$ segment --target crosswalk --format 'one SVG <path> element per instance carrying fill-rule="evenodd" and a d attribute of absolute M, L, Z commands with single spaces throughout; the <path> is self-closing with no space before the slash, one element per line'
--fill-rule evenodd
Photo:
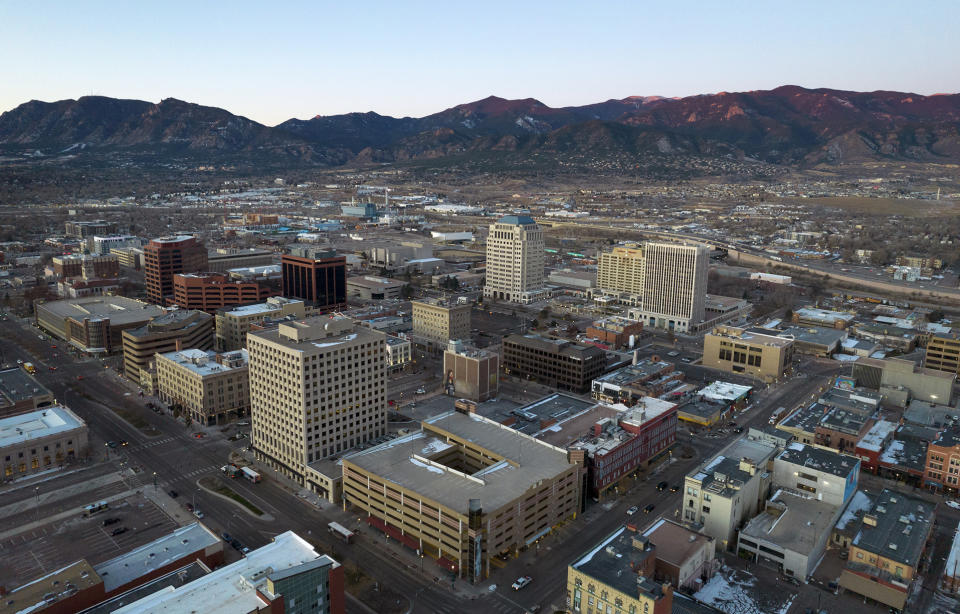
<path fill-rule="evenodd" d="M 489 613 L 494 612 L 500 614 L 519 614 L 526 611 L 525 609 L 492 597 L 486 597 L 484 600 L 484 610 Z M 430 604 L 430 610 L 439 614 L 460 614 L 463 610 L 453 605 L 446 605 Z M 414 608 L 415 611 L 422 611 L 418 608 Z"/>
<path fill-rule="evenodd" d="M 177 438 L 170 436 L 159 439 L 147 442 L 133 447 L 132 449 L 135 450 L 144 449 L 166 444 L 172 442 Z"/>
<path fill-rule="evenodd" d="M 198 476 L 216 471 L 220 471 L 219 470 L 221 466 L 215 465 L 210 465 L 183 474 L 179 477 L 186 478 L 196 477 Z"/>

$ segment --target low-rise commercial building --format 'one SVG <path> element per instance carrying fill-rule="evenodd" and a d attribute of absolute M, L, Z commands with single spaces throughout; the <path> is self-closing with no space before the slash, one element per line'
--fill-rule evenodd
<path fill-rule="evenodd" d="M 381 300 L 401 298 L 403 289 L 407 285 L 406 282 L 381 277 L 369 276 L 348 277 L 346 281 L 347 296 L 358 298 L 362 300 Z"/>
<path fill-rule="evenodd" d="M 157 353 L 165 353 L 182 349 L 191 349 L 208 350 L 213 348 L 214 340 L 214 317 L 201 311 L 189 310 L 176 310 L 154 318 L 145 325 L 138 328 L 127 329 L 122 332 L 122 338 L 125 376 L 139 383 L 141 376 L 141 370 L 146 369 Z"/>
<path fill-rule="evenodd" d="M 732 548 L 736 543 L 736 531 L 748 520 L 754 517 L 765 501 L 772 481 L 768 466 L 777 451 L 777 447 L 767 441 L 742 438 L 731 443 L 718 454 L 706 461 L 686 476 L 682 501 L 682 519 L 683 523 L 716 539 L 718 548 Z"/>
<path fill-rule="evenodd" d="M 366 516 L 366 522 L 401 543 L 436 560 L 443 567 L 476 583 L 489 576 L 492 558 L 502 554 L 515 554 L 551 531 L 557 524 L 574 517 L 581 508 L 581 466 L 570 460 L 568 452 L 480 416 L 452 411 L 424 421 L 418 432 L 343 458 L 343 494 L 346 504 Z"/>
<path fill-rule="evenodd" d="M 10 369 L 0 370 L 0 418 L 26 413 L 53 404 L 54 400 L 53 394 L 28 373 L 21 368 L 12 368 Z"/>
<path fill-rule="evenodd" d="M 202 612 L 206 614 L 230 614 L 238 612 L 315 612 L 321 614 L 345 614 L 344 577 L 343 566 L 329 556 L 319 554 L 307 541 L 290 531 L 275 536 L 270 544 L 251 551 L 238 561 L 219 568 L 191 582 L 159 591 L 114 610 L 119 614 L 138 614 L 144 612 Z"/>
<path fill-rule="evenodd" d="M 393 372 L 401 370 L 412 362 L 412 345 L 410 341 L 404 338 L 389 335 L 386 337 L 385 356 L 386 366 L 389 371 Z"/>
<path fill-rule="evenodd" d="M 954 384 L 958 375 L 952 371 L 942 371 L 928 366 L 920 367 L 910 360 L 895 358 L 881 359 L 861 358 L 853 363 L 852 374 L 858 386 L 878 390 L 883 397 L 885 406 L 904 407 L 913 399 L 936 404 L 952 404 Z"/>
<path fill-rule="evenodd" d="M 79 277 L 85 274 L 90 277 L 101 278 L 115 278 L 119 276 L 119 258 L 112 254 L 96 255 L 82 254 L 70 254 L 72 255 L 54 256 L 51 262 L 55 276 L 60 279 L 75 277 Z"/>
<path fill-rule="evenodd" d="M 853 454 L 858 443 L 874 425 L 875 419 L 873 414 L 867 415 L 839 407 L 831 407 L 821 418 L 815 430 L 814 443 L 840 451 Z"/>
<path fill-rule="evenodd" d="M 107 354 L 122 350 L 122 332 L 127 329 L 136 328 L 165 313 L 162 308 L 137 300 L 116 296 L 103 296 L 45 302 L 36 304 L 36 319 L 38 326 L 59 339 L 64 340 L 85 353 L 96 354 Z"/>
<path fill-rule="evenodd" d="M 888 446 L 893 439 L 897 424 L 886 420 L 878 420 L 857 444 L 854 453 L 860 458 L 863 469 L 874 474 L 878 473 L 880 457 L 882 453 Z"/>
<path fill-rule="evenodd" d="M 274 255 L 271 251 L 252 248 L 219 248 L 215 250 L 208 250 L 206 271 L 223 273 L 231 269 L 273 265 L 274 261 Z"/>
<path fill-rule="evenodd" d="M 586 329 L 585 333 L 588 338 L 595 339 L 606 346 L 616 349 L 624 347 L 632 347 L 643 331 L 643 326 L 642 322 L 621 317 L 614 316 L 595 321 Z"/>
<path fill-rule="evenodd" d="M 179 351 L 155 355 L 157 390 L 162 400 L 179 405 L 182 411 L 195 422 L 205 425 L 221 424 L 231 419 L 247 415 L 249 411 L 248 359 L 246 349 L 218 354 L 214 352 L 195 349 L 188 349 Z"/>
<path fill-rule="evenodd" d="M 794 353 L 823 357 L 829 357 L 838 352 L 842 348 L 842 344 L 848 337 L 848 332 L 843 329 L 830 328 L 814 326 L 791 326 L 777 329 L 753 328 L 748 331 L 763 334 L 768 334 L 794 340 Z"/>
<path fill-rule="evenodd" d="M 927 544 L 933 531 L 934 517 L 934 504 L 894 491 L 884 489 L 868 513 L 864 514 L 859 530 L 850 545 L 848 559 L 839 579 L 839 585 L 847 591 L 861 595 L 898 610 L 903 610 L 914 581 L 920 581 L 917 574 Z"/>
<path fill-rule="evenodd" d="M 684 379 L 683 373 L 676 370 L 674 364 L 661 360 L 657 355 L 647 359 L 635 360 L 632 364 L 603 375 L 593 380 L 591 386 L 592 395 L 595 399 L 609 403 L 622 403 L 629 406 L 642 397 L 648 396 L 659 397 Z"/>
<path fill-rule="evenodd" d="M 788 434 L 796 441 L 803 444 L 814 444 L 816 437 L 816 429 L 828 408 L 819 403 L 815 402 L 805 406 L 801 406 L 797 408 L 778 423 L 775 428 Z"/>
<path fill-rule="evenodd" d="M 715 328 L 704 337 L 704 349 L 702 363 L 705 366 L 739 374 L 749 375 L 768 382 L 783 378 L 791 367 L 794 351 L 794 340 L 773 335 L 754 333 L 741 328 L 723 326 Z"/>
<path fill-rule="evenodd" d="M 926 453 L 926 459 L 924 475 L 924 487 L 934 490 L 955 493 L 960 489 L 960 426 L 950 425 L 938 433 L 936 437 L 929 442 Z"/>
<path fill-rule="evenodd" d="M 800 325 L 815 326 L 823 326 L 828 328 L 845 329 L 854 321 L 856 314 L 847 312 L 840 312 L 814 308 L 801 308 L 793 312 L 792 321 Z"/>
<path fill-rule="evenodd" d="M 478 402 L 486 401 L 497 397 L 499 392 L 499 372 L 500 358 L 498 354 L 487 350 L 469 347 L 459 342 L 451 342 L 444 354 L 443 372 L 444 376 L 444 384 L 447 394 Z"/>
<path fill-rule="evenodd" d="M 246 346 L 246 336 L 252 325 L 268 318 L 280 318 L 290 316 L 297 318 L 304 318 L 307 312 L 304 300 L 281 297 L 270 297 L 265 302 L 251 305 L 242 305 L 218 310 L 215 317 L 216 335 L 216 346 L 219 351 L 232 351 L 241 349 Z"/>
<path fill-rule="evenodd" d="M 677 522 L 661 517 L 644 530 L 642 535 L 654 549 L 655 563 L 653 579 L 660 583 L 668 582 L 674 587 L 685 590 L 697 590 L 710 579 L 720 566 L 715 554 L 715 539 L 700 532 L 693 531 Z"/>
<path fill-rule="evenodd" d="M 183 309 L 195 309 L 212 313 L 219 309 L 238 305 L 259 303 L 279 293 L 280 286 L 257 281 L 247 282 L 231 280 L 225 273 L 204 273 L 200 274 L 176 274 L 173 278 L 173 304 Z"/>
<path fill-rule="evenodd" d="M 594 346 L 576 344 L 569 341 L 553 339 L 533 334 L 523 335 L 511 334 L 502 339 L 504 371 L 512 376 L 539 382 L 558 389 L 576 392 L 587 392 L 590 388 L 592 381 L 601 375 L 606 367 L 606 357 L 604 351 Z"/>
<path fill-rule="evenodd" d="M 567 610 L 576 614 L 590 614 L 609 611 L 632 612 L 648 614 L 670 614 L 673 610 L 673 586 L 669 583 L 660 583 L 651 579 L 656 573 L 656 549 L 648 538 L 629 526 L 622 526 L 593 547 L 583 556 L 568 566 L 567 581 Z"/>
<path fill-rule="evenodd" d="M 11 416 L 0 419 L 0 470 L 5 479 L 19 478 L 29 473 L 50 469 L 85 454 L 88 446 L 88 431 L 86 423 L 69 409 L 62 406 L 50 406 L 35 411 Z"/>

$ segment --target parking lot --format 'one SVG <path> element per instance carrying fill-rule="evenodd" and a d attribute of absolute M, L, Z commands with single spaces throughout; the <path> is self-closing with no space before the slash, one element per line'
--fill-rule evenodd
<path fill-rule="evenodd" d="M 6 586 L 16 586 L 82 558 L 95 565 L 149 542 L 173 531 L 178 526 L 152 502 L 141 495 L 135 495 L 111 504 L 110 508 L 87 517 L 76 516 L 45 524 L 0 541 L 0 576 Z M 104 527 L 104 520 L 117 520 Z"/>

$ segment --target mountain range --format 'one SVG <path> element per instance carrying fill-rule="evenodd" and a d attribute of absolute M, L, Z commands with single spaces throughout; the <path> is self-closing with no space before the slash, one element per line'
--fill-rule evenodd
<path fill-rule="evenodd" d="M 95 96 L 52 102 L 30 101 L 0 115 L 0 152 L 38 159 L 124 153 L 165 158 L 184 157 L 201 160 L 268 160 L 274 163 L 334 166 L 345 164 L 476 159 L 508 165 L 533 160 L 556 166 L 572 160 L 589 165 L 631 168 L 651 160 L 699 158 L 799 166 L 883 159 L 960 161 L 960 94 L 942 94 L 927 96 L 891 91 L 860 92 L 783 86 L 772 90 L 708 94 L 679 98 L 636 96 L 581 106 L 552 108 L 534 99 L 508 100 L 492 96 L 420 118 L 396 118 L 368 112 L 288 120 L 272 128 L 221 109 L 170 99 L 155 103 Z"/>

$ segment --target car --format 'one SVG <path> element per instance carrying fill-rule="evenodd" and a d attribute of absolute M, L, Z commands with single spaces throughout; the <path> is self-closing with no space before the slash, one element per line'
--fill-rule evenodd
<path fill-rule="evenodd" d="M 193 515 L 199 519 L 201 519 L 205 516 L 204 515 L 201 510 L 198 510 L 194 511 Z"/>
<path fill-rule="evenodd" d="M 222 532 L 222 540 L 228 543 L 231 541 L 231 536 L 226 532 Z"/>
<path fill-rule="evenodd" d="M 51 344 L 51 346 L 49 346 L 53 349 L 57 349 L 57 345 Z"/>
<path fill-rule="evenodd" d="M 202 432 L 196 432 L 198 433 L 194 433 L 193 436 L 194 438 L 201 439 L 206 437 L 206 433 Z"/>
<path fill-rule="evenodd" d="M 626 511 L 627 515 L 632 515 L 636 513 L 639 509 L 637 506 L 632 506 Z"/>
<path fill-rule="evenodd" d="M 669 485 L 667 481 L 661 481 L 657 486 L 657 491 L 662 491 L 667 489 Z"/>
<path fill-rule="evenodd" d="M 118 445 L 118 443 L 114 441 L 110 441 L 105 444 L 110 448 L 116 448 Z"/>
<path fill-rule="evenodd" d="M 744 432 L 744 428 L 739 426 L 734 429 L 733 430 L 734 433 L 739 434 Z"/>
<path fill-rule="evenodd" d="M 194 511 L 194 507 L 192 503 L 188 502 L 185 505 L 185 509 L 186 507 L 187 511 L 192 512 Z"/>
<path fill-rule="evenodd" d="M 528 576 L 522 576 L 517 579 L 512 585 L 512 589 L 516 591 L 520 590 L 532 582 L 532 577 Z"/>
<path fill-rule="evenodd" d="M 235 538 L 231 539 L 230 544 L 233 548 L 239 551 L 243 546 L 240 541 Z"/>
<path fill-rule="evenodd" d="M 416 391 L 417 394 L 425 394 L 426 392 L 425 388 L 421 386 Z"/>
<path fill-rule="evenodd" d="M 392 399 L 387 401 L 389 406 L 394 406 L 396 405 L 396 401 Z"/>
<path fill-rule="evenodd" d="M 250 552 L 250 548 L 245 546 L 243 546 L 240 548 L 240 552 L 244 555 L 248 554 Z"/>
<path fill-rule="evenodd" d="M 55 366 L 50 366 L 47 368 L 51 371 L 56 371 L 57 369 L 57 367 Z"/>
<path fill-rule="evenodd" d="M 734 421 L 731 421 L 727 423 L 728 428 L 729 427 L 736 427 L 737 425 L 738 424 Z"/>
<path fill-rule="evenodd" d="M 171 491 L 168 491 L 168 495 L 172 498 L 176 498 L 179 496 L 178 495 L 177 491 L 173 490 L 169 490 Z"/>
<path fill-rule="evenodd" d="M 81 375 L 79 375 L 75 377 L 77 381 L 82 381 L 84 378 L 85 377 Z"/>
<path fill-rule="evenodd" d="M 126 527 L 121 527 L 114 529 L 111 533 L 112 536 L 115 536 L 120 535 L 124 533 L 128 530 Z"/>
<path fill-rule="evenodd" d="M 643 511 L 645 512 L 643 513 L 650 513 L 655 507 L 655 505 L 651 503 L 644 507 Z"/>
<path fill-rule="evenodd" d="M 118 444 L 122 447 L 128 446 L 130 444 L 125 440 L 121 440 Z"/>
<path fill-rule="evenodd" d="M 241 427 L 245 427 L 250 426 L 250 422 L 248 421 L 241 421 L 236 423 L 236 426 Z"/>
<path fill-rule="evenodd" d="M 116 523 L 120 522 L 120 518 L 108 518 L 103 521 L 102 526 L 109 526 Z"/>
<path fill-rule="evenodd" d="M 680 488 L 680 486 L 676 484 L 670 486 L 670 492 L 678 492 Z"/>
<path fill-rule="evenodd" d="M 947 500 L 946 505 L 954 509 L 960 509 L 960 504 L 956 501 L 948 501 Z"/>
<path fill-rule="evenodd" d="M 17 359 L 17 361 L 16 361 L 18 365 L 21 365 L 25 362 L 21 359 Z"/>

